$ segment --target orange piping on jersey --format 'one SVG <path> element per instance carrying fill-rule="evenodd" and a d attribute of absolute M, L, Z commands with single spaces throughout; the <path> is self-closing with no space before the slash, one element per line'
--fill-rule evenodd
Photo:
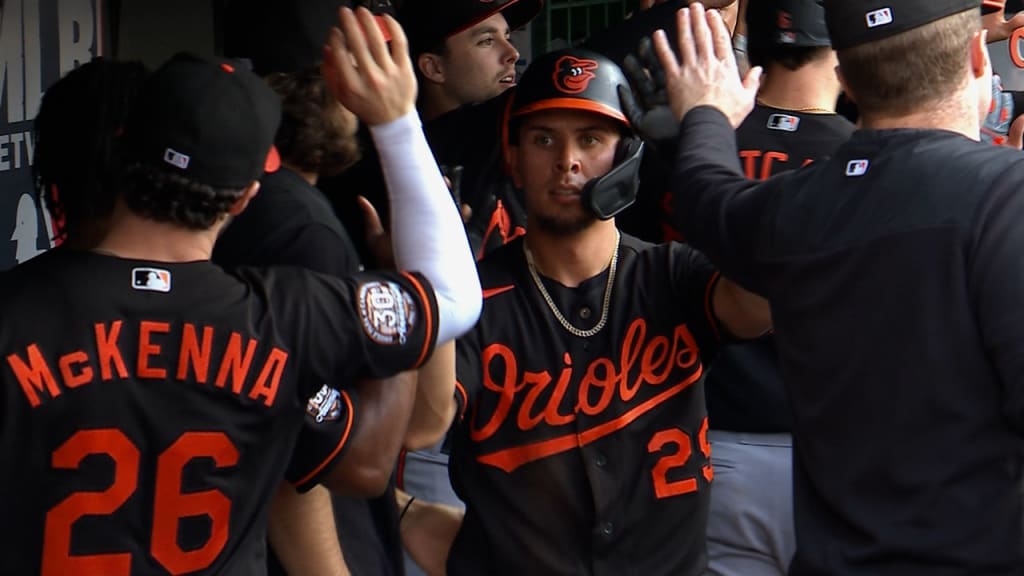
<path fill-rule="evenodd" d="M 544 441 L 506 449 L 477 457 L 478 461 L 510 473 L 527 463 L 587 445 L 621 430 L 659 405 L 687 389 L 703 375 L 702 367 L 698 366 L 697 370 L 685 380 L 625 412 L 619 417 L 576 434 L 570 434 Z"/>
<path fill-rule="evenodd" d="M 315 468 L 308 474 L 298 481 L 293 483 L 294 486 L 300 486 L 309 482 L 319 474 L 326 466 L 332 462 L 346 444 L 349 437 L 355 416 L 352 402 L 346 391 L 340 391 L 340 397 L 344 399 L 348 415 L 348 419 L 345 430 L 339 442 L 331 453 Z"/>
<path fill-rule="evenodd" d="M 457 420 L 460 421 L 464 418 L 469 403 L 468 396 L 467 392 L 464 386 L 457 380 L 455 384 L 456 386 L 456 393 L 460 396 L 462 400 L 459 412 L 457 416 Z"/>
<path fill-rule="evenodd" d="M 501 246 L 520 236 L 525 234 L 525 229 L 519 226 L 513 227 L 510 216 L 507 209 L 499 198 L 491 215 L 488 225 L 482 237 L 481 245 L 476 258 L 479 261 L 485 256 L 487 247 L 491 237 L 496 231 L 500 236 Z"/>
<path fill-rule="evenodd" d="M 719 321 L 713 309 L 713 301 L 714 289 L 720 279 L 720 273 L 716 271 L 712 276 L 708 282 L 705 293 L 705 313 L 713 332 L 716 340 L 721 341 L 719 325 Z"/>
<path fill-rule="evenodd" d="M 485 289 L 482 291 L 483 299 L 488 299 L 490 298 L 512 290 L 515 288 L 515 285 L 509 285 L 490 289 Z"/>
<path fill-rule="evenodd" d="M 421 366 L 426 359 L 436 337 L 433 325 L 434 321 L 430 304 L 430 300 L 424 287 L 414 276 L 406 272 L 402 272 L 402 275 L 406 277 L 413 285 L 420 296 L 423 303 L 424 315 L 426 326 L 426 330 L 423 348 L 413 368 L 417 368 Z"/>
<path fill-rule="evenodd" d="M 404 481 L 404 474 L 407 455 L 407 450 L 402 447 L 398 456 L 395 475 L 396 475 L 396 487 L 401 490 L 405 490 Z"/>

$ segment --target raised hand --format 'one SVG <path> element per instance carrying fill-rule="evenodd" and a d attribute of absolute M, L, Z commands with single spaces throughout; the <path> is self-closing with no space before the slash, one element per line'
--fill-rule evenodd
<path fill-rule="evenodd" d="M 744 78 L 740 77 L 729 33 L 721 16 L 717 10 L 706 11 L 702 4 L 696 3 L 677 11 L 678 43 L 681 63 L 670 47 L 668 38 L 662 29 L 654 34 L 655 51 L 665 71 L 668 100 L 673 113 L 677 119 L 682 119 L 691 109 L 705 105 L 715 107 L 724 113 L 734 127 L 738 126 L 753 108 L 762 70 L 758 67 L 752 68 Z"/>
<path fill-rule="evenodd" d="M 400 25 L 389 15 L 382 16 L 387 33 L 391 39 L 389 46 L 372 13 L 363 6 L 354 10 L 344 7 L 339 10 L 339 27 L 332 28 L 324 52 L 322 72 L 335 98 L 368 125 L 384 124 L 407 114 L 415 107 L 417 83 L 408 52 L 407 39 Z"/>

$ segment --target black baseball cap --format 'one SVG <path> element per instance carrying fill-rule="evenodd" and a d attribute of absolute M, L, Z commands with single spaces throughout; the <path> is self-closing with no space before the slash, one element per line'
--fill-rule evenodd
<path fill-rule="evenodd" d="M 756 0 L 748 4 L 746 11 L 747 38 L 750 45 L 767 46 L 822 47 L 831 45 L 829 34 L 826 26 L 824 9 L 819 0 Z"/>
<path fill-rule="evenodd" d="M 281 161 L 273 144 L 281 116 L 280 99 L 263 80 L 233 60 L 208 59 L 180 52 L 154 72 L 146 82 L 126 125 L 125 137 L 129 157 L 137 161 L 164 166 L 200 183 L 215 187 L 240 189 L 279 167 Z"/>
<path fill-rule="evenodd" d="M 949 16 L 972 9 L 980 11 L 981 7 L 979 0 L 824 0 L 827 24 L 834 49 L 841 50 L 890 37 L 925 25 Z"/>
<path fill-rule="evenodd" d="M 415 57 L 436 47 L 449 37 L 468 29 L 499 12 L 503 14 L 510 28 L 514 30 L 524 26 L 538 14 L 543 6 L 543 0 L 405 0 L 399 12 L 399 20 L 408 36 L 411 56 Z"/>

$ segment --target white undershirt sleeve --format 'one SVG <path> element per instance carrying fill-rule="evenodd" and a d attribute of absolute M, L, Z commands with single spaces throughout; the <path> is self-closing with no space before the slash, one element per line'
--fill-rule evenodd
<path fill-rule="evenodd" d="M 461 217 L 426 140 L 418 114 L 414 111 L 389 123 L 369 127 L 378 152 L 389 194 L 390 204 L 392 244 L 396 263 L 399 269 L 420 272 L 432 283 L 438 303 L 438 344 L 457 338 L 474 326 L 479 317 L 482 305 L 481 288 L 473 256 Z"/>

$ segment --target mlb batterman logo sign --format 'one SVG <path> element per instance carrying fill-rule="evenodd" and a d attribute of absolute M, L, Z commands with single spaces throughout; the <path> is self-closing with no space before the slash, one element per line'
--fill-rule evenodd
<path fill-rule="evenodd" d="M 171 273 L 167 270 L 155 268 L 140 267 L 132 269 L 132 288 L 143 291 L 151 291 L 167 293 L 171 291 Z"/>

